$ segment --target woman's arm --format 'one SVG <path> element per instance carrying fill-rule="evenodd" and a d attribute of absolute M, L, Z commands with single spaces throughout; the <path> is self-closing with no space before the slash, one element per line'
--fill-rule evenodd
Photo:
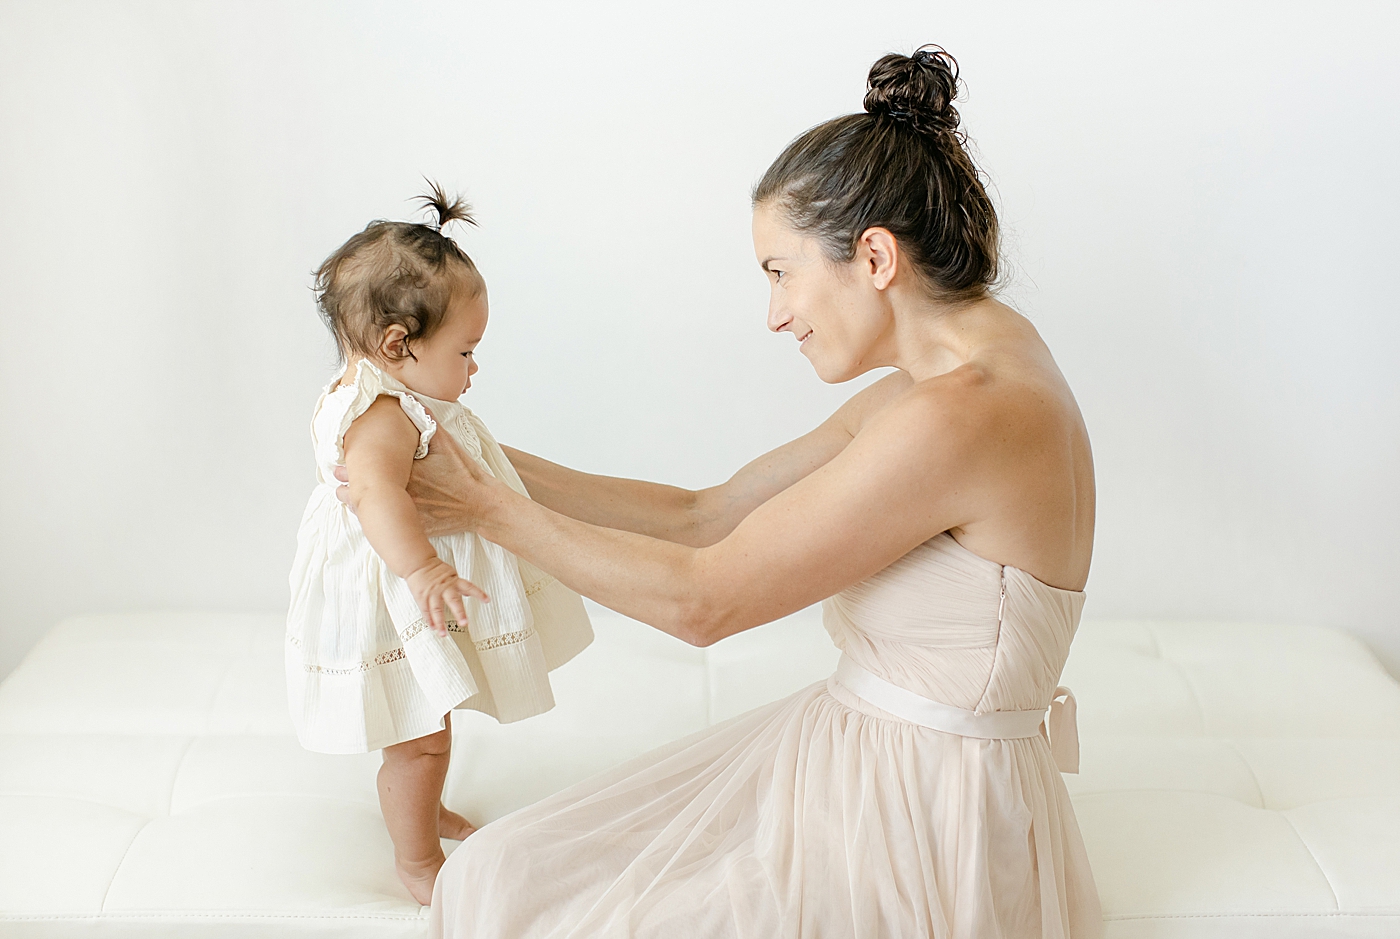
<path fill-rule="evenodd" d="M 534 501 L 558 513 L 592 525 L 621 530 L 692 547 L 712 546 L 730 534 L 752 510 L 829 461 L 848 445 L 866 417 L 910 385 L 907 375 L 895 372 L 856 394 L 816 429 L 753 460 L 723 484 L 696 491 L 656 483 L 584 473 L 510 447 L 502 447 Z"/>
<path fill-rule="evenodd" d="M 700 494 L 694 491 L 658 483 L 584 473 L 508 446 L 501 447 L 520 476 L 531 498 L 554 511 L 594 525 L 631 531 L 667 541 L 698 546 L 705 543 L 706 528 L 699 510 Z"/>
<path fill-rule="evenodd" d="M 754 509 L 729 535 L 713 545 L 697 548 L 596 526 L 562 515 L 519 495 L 491 477 L 461 452 L 461 474 L 454 479 L 441 477 L 423 491 L 410 484 L 416 502 L 453 503 L 462 523 L 557 577 L 561 582 L 611 608 L 700 647 L 810 605 L 878 571 L 934 534 L 965 523 L 967 507 L 987 486 L 982 454 L 994 448 L 974 443 L 980 422 L 946 403 L 930 407 L 925 397 L 900 402 L 879 413 L 839 454 Z"/>

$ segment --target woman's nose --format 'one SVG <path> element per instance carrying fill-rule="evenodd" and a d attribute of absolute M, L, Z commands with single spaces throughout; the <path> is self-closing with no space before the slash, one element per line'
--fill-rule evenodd
<path fill-rule="evenodd" d="M 790 323 L 792 318 L 790 314 L 780 308 L 776 300 L 771 300 L 767 318 L 767 325 L 770 331 L 777 332 Z"/>

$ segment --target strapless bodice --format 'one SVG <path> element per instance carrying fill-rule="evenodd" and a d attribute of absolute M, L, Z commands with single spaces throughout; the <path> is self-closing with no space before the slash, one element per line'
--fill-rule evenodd
<path fill-rule="evenodd" d="M 1022 570 L 992 562 L 966 549 L 946 532 L 922 544 L 877 573 L 829 598 L 823 603 L 824 623 L 835 644 L 859 665 L 886 680 L 936 701 L 981 713 L 1047 707 L 1057 686 L 1083 606 L 1085 593 L 1051 587 Z"/>

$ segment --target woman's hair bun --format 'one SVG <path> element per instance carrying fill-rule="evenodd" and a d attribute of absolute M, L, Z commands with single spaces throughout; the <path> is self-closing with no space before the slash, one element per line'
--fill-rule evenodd
<path fill-rule="evenodd" d="M 886 116 L 909 125 L 925 134 L 953 133 L 961 120 L 953 103 L 957 95 L 958 73 L 956 60 L 940 46 L 927 44 L 908 56 L 892 53 L 884 56 L 874 63 L 868 75 L 868 89 L 864 99 L 864 110 L 875 116 Z"/>
<path fill-rule="evenodd" d="M 429 188 L 429 192 L 415 198 L 423 203 L 424 210 L 430 210 L 436 215 L 436 221 L 433 227 L 440 232 L 447 223 L 454 221 L 462 221 L 473 226 L 477 224 L 472 214 L 471 207 L 462 196 L 448 197 L 442 188 L 435 182 L 424 178 Z"/>

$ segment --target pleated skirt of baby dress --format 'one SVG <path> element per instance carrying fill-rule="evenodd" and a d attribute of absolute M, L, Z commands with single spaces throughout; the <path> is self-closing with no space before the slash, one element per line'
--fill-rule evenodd
<path fill-rule="evenodd" d="M 421 435 L 416 459 L 426 455 L 433 434 L 444 430 L 495 476 L 525 495 L 523 483 L 484 424 L 463 404 L 417 395 L 367 361 L 360 361 L 354 383 L 338 389 L 334 380 L 319 399 L 311 426 L 319 480 L 302 517 L 292 572 L 285 656 L 289 704 L 300 742 L 309 749 L 330 753 L 366 752 L 430 734 L 445 727 L 444 714 L 455 708 L 475 709 L 506 723 L 543 713 L 555 704 L 547 673 L 572 658 L 592 641 L 592 629 L 580 597 L 547 574 L 476 534 L 462 533 L 429 538 L 439 556 L 491 597 L 489 604 L 465 597 L 467 624 L 449 618 L 447 637 L 439 637 L 427 624 L 405 581 L 394 574 L 374 551 L 353 512 L 336 498 L 335 468 L 344 464 L 343 439 L 351 423 L 382 395 L 394 396 Z"/>

